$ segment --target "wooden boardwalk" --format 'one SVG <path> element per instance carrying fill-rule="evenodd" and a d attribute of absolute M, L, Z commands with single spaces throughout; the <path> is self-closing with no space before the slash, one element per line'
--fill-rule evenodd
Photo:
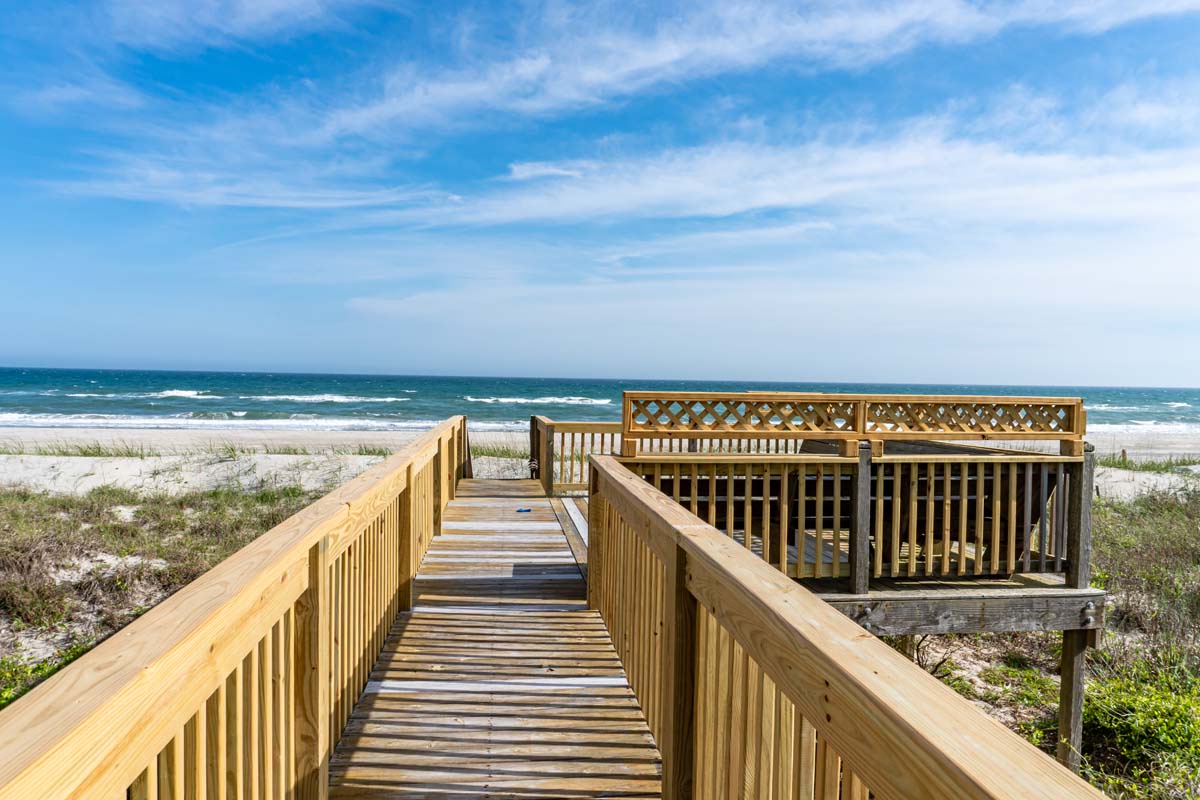
<path fill-rule="evenodd" d="M 434 539 L 417 575 L 413 612 L 400 613 L 331 762 L 331 798 L 659 798 L 661 761 L 599 614 L 586 609 L 585 585 L 554 509 L 537 481 L 464 480 L 444 513 L 442 534 Z"/>

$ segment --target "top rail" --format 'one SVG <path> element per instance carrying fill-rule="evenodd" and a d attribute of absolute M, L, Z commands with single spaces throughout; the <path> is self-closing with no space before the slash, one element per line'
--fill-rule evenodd
<path fill-rule="evenodd" d="M 873 636 L 626 469 L 614 457 L 592 457 L 590 502 L 589 605 L 600 610 L 663 754 L 664 798 L 740 796 L 748 780 L 760 794 L 788 798 L 931 797 L 1015 800 L 1029 798 L 1101 798 L 1100 793 Z"/>
<path fill-rule="evenodd" d="M 749 392 L 741 393 L 625 391 L 623 396 L 622 434 L 626 441 L 661 437 L 700 438 L 747 435 L 764 438 L 890 440 L 919 439 L 1005 439 L 1081 441 L 1086 431 L 1086 416 L 1081 397 L 1036 397 Z"/>
<path fill-rule="evenodd" d="M 242 796 L 325 796 L 329 756 L 397 611 L 410 605 L 412 578 L 460 478 L 470 473 L 466 417 L 453 417 L 430 430 L 398 452 L 270 530 L 0 712 L 0 798 L 117 797 L 193 797 Z"/>

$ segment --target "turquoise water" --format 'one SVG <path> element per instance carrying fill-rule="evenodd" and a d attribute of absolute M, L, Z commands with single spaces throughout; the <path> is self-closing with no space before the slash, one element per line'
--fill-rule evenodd
<path fill-rule="evenodd" d="M 618 420 L 622 389 L 693 390 L 745 390 L 1082 396 L 1089 411 L 1089 430 L 1136 427 L 1200 429 L 1200 389 L 1040 386 L 682 381 L 242 373 L 0 368 L 0 426 L 42 426 L 207 428 L 386 429 L 421 428 L 453 414 L 466 414 L 477 429 L 523 428 L 531 414 L 541 414 L 555 419 Z"/>

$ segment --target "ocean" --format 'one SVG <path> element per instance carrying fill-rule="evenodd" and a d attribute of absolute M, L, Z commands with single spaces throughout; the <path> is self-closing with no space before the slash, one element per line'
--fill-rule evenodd
<path fill-rule="evenodd" d="M 530 415 L 538 414 L 561 420 L 618 420 L 623 389 L 746 391 L 797 391 L 1082 396 L 1088 411 L 1089 432 L 1150 427 L 1157 431 L 1200 431 L 1200 389 L 1168 388 L 754 382 L 470 377 L 0 368 L 0 426 L 154 428 L 390 430 L 423 428 L 450 415 L 466 414 L 477 431 L 525 428 Z"/>

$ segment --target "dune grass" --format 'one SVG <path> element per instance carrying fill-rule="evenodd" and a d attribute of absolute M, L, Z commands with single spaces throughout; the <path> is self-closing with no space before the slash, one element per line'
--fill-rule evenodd
<path fill-rule="evenodd" d="M 174 496 L 143 496 L 128 490 L 101 488 L 82 496 L 64 496 L 19 489 L 0 489 L 0 635 L 0 706 L 12 701 L 41 680 L 262 533 L 310 503 L 324 493 L 286 486 L 255 491 L 217 490 Z M 39 657 L 25 651 L 38 644 Z"/>

